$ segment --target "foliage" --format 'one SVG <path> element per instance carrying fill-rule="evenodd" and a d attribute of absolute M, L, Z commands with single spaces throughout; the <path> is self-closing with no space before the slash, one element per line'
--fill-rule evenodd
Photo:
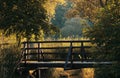
<path fill-rule="evenodd" d="M 118 64 L 119 65 L 109 66 L 110 67 L 106 66 L 101 68 L 96 68 L 95 71 L 95 78 L 119 78 L 120 76 L 119 71 L 120 73 L 120 65 Z"/>
<path fill-rule="evenodd" d="M 55 9 L 55 13 L 53 18 L 51 20 L 52 24 L 60 28 L 64 27 L 64 22 L 65 24 L 66 19 L 65 15 L 67 11 L 71 8 L 72 8 L 72 4 L 69 2 L 64 3 L 66 4 L 61 5 L 57 5 Z"/>
<path fill-rule="evenodd" d="M 120 10 L 119 12 L 120 6 L 116 5 L 111 5 L 110 7 L 110 5 L 104 9 L 103 10 L 100 14 L 102 15 L 99 17 L 99 21 L 98 22 L 89 32 L 89 38 L 93 40 L 99 47 L 104 47 L 104 50 L 108 52 L 112 52 L 112 53 L 113 55 L 116 51 L 118 52 L 120 44 L 119 45 L 120 40 L 119 36 L 120 36 L 119 32 L 120 30 Z M 113 54 L 112 50 L 113 51 L 115 52 Z M 116 56 L 115 58 L 117 58 Z"/>
<path fill-rule="evenodd" d="M 93 26 L 93 23 L 88 19 L 81 18 L 82 16 L 80 15 L 80 11 L 76 9 L 75 4 L 77 3 L 74 3 L 79 1 L 80 0 L 74 1 L 76 2 L 70 0 L 66 0 L 66 4 L 62 5 L 58 5 L 56 8 L 55 13 L 55 17 L 53 17 L 51 21 L 52 23 L 53 24 L 58 27 L 60 28 L 61 35 L 64 37 L 68 37 L 69 36 L 74 37 L 72 36 L 77 37 L 79 37 L 83 35 L 82 33 L 87 30 L 87 27 Z"/>
<path fill-rule="evenodd" d="M 97 22 L 95 26 L 91 29 L 89 31 L 87 35 L 92 41 L 93 39 L 93 42 L 97 44 L 98 49 L 97 51 L 99 55 L 95 57 L 98 57 L 105 60 L 106 59 L 110 61 L 115 61 L 119 62 L 120 58 L 119 55 L 120 57 L 120 51 L 119 53 L 120 47 L 120 33 L 119 35 L 120 27 L 120 4 L 118 1 L 116 4 L 115 0 L 111 0 L 106 6 L 107 7 L 102 8 L 100 13 L 98 17 L 99 17 Z M 116 63 L 116 64 L 110 67 L 108 67 L 100 68 L 96 69 L 96 78 L 119 78 L 120 76 L 119 71 L 120 73 L 120 67 L 119 63 Z"/>
<path fill-rule="evenodd" d="M 43 6 L 44 6 L 46 10 L 50 20 L 52 17 L 54 17 L 56 7 L 59 5 L 62 5 L 67 2 L 64 0 L 46 0 L 46 1 Z"/>
<path fill-rule="evenodd" d="M 86 17 L 84 18 L 89 17 L 87 16 L 93 14 L 91 15 L 94 15 L 90 17 L 93 17 L 95 14 L 90 13 L 92 14 L 88 14 L 92 11 L 89 12 L 89 11 L 85 11 L 87 7 L 89 7 L 91 11 L 93 8 L 91 8 L 92 7 L 94 6 L 91 6 L 93 4 L 91 4 L 87 6 L 87 3 L 89 3 L 89 1 L 77 0 L 72 0 L 74 1 L 70 0 L 66 0 L 66 4 L 62 5 L 58 5 L 56 8 L 55 13 L 55 17 L 53 17 L 51 21 L 52 23 L 53 24 L 61 29 L 61 33 L 63 37 L 74 36 L 74 37 L 78 36 L 82 36 L 84 34 L 81 34 L 87 30 L 86 26 L 89 27 L 89 26 L 93 26 L 93 24 L 91 20 L 90 19 L 90 18 L 85 19 L 84 24 L 80 22 L 83 22 L 84 19 L 83 17 Z M 81 4 L 82 1 L 82 4 L 86 4 L 84 10 L 84 13 L 87 14 L 89 15 L 82 15 L 81 16 L 81 12 L 83 11 L 83 9 L 79 10 L 78 8 L 83 8 L 83 5 L 78 6 L 80 5 L 77 4 Z M 95 10 L 96 8 L 95 6 L 94 8 L 95 11 L 97 10 Z M 78 18 L 78 20 L 75 19 Z M 82 18 L 83 20 L 81 20 Z"/>
<path fill-rule="evenodd" d="M 52 29 L 50 28 L 55 26 L 49 24 L 47 13 L 44 7 L 43 6 L 43 5 L 46 0 L 42 1 L 44 0 L 1 0 L 0 3 L 0 29 L 2 29 L 4 34 L 4 35 L 8 36 L 12 34 L 16 34 L 16 37 L 17 41 L 21 41 L 21 37 L 24 37 L 28 39 L 26 40 L 30 40 L 33 34 L 34 36 L 35 34 L 35 40 L 38 40 L 39 36 L 41 35 L 40 30 L 42 30 L 45 32 L 43 33 L 49 34 L 49 30 Z"/>
<path fill-rule="evenodd" d="M 65 25 L 62 29 L 61 27 L 61 32 L 63 37 L 69 37 L 67 36 L 74 37 L 78 37 L 76 36 L 81 37 L 82 37 L 84 32 L 90 27 L 89 22 L 87 20 L 83 19 L 78 16 L 75 17 L 70 19 L 67 19 L 67 21 L 65 21 Z"/>
<path fill-rule="evenodd" d="M 18 78 L 15 72 L 15 68 L 17 64 L 17 62 L 20 57 L 20 50 L 16 47 L 11 46 L 7 48 L 0 49 L 0 77 L 5 78 Z"/>
<path fill-rule="evenodd" d="M 110 4 L 108 3 L 114 1 L 116 3 L 120 0 L 68 0 L 68 1 L 73 3 L 73 7 L 66 13 L 66 17 L 69 17 L 70 18 L 74 16 L 74 14 L 79 13 L 80 17 L 82 18 L 86 18 L 90 20 L 94 23 L 95 23 L 97 19 L 96 18 L 97 14 L 98 16 L 98 12 L 102 9 L 100 8 L 104 8 L 106 5 Z M 73 11 L 76 10 L 76 13 Z"/>
<path fill-rule="evenodd" d="M 86 18 L 90 20 L 92 20 L 92 22 L 95 22 L 96 18 L 95 20 L 95 15 L 96 17 L 98 10 L 99 12 L 99 6 L 100 8 L 99 1 L 97 0 L 98 1 L 94 0 L 68 0 L 71 1 L 73 4 L 73 8 L 72 8 L 67 12 L 66 17 L 69 17 L 70 18 L 74 16 L 75 15 L 77 14 L 75 13 L 80 14 L 78 15 L 82 18 Z M 71 14 L 72 14 L 72 15 L 71 16 Z"/>

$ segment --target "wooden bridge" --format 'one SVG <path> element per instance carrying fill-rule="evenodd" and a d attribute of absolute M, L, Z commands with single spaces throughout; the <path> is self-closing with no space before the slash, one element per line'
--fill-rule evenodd
<path fill-rule="evenodd" d="M 23 43 L 22 52 L 22 57 L 18 68 L 20 69 L 23 68 L 29 70 L 31 70 L 39 68 L 58 68 L 56 67 L 64 68 L 65 70 L 69 69 L 73 69 L 88 68 L 94 67 L 99 65 L 100 66 L 106 65 L 110 65 L 113 63 L 111 62 L 99 61 L 94 58 L 91 57 L 91 54 L 93 53 L 90 52 L 92 45 L 90 41 L 88 40 L 75 40 L 73 41 L 47 41 L 31 42 L 23 42 L 22 45 Z"/>

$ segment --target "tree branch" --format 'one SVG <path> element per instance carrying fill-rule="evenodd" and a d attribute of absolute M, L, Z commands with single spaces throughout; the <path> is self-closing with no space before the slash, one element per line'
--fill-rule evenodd
<path fill-rule="evenodd" d="M 108 2 L 108 0 L 106 0 L 105 3 L 106 6 Z"/>
<path fill-rule="evenodd" d="M 100 2 L 101 7 L 105 7 L 104 6 L 103 0 L 99 0 Z M 108 0 L 106 0 L 106 1 L 107 1 Z"/>

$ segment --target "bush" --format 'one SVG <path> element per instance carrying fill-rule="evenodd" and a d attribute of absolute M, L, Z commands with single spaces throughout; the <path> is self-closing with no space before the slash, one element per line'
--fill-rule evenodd
<path fill-rule="evenodd" d="M 0 77 L 5 78 L 18 78 L 14 75 L 16 75 L 15 72 L 16 66 L 18 61 L 20 57 L 20 52 L 19 48 L 18 48 L 14 46 L 11 46 L 6 48 L 0 49 Z"/>

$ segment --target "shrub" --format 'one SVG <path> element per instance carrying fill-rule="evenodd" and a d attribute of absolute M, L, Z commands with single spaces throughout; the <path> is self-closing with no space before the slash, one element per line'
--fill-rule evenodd
<path fill-rule="evenodd" d="M 18 48 L 14 46 L 11 46 L 6 48 L 0 49 L 0 77 L 5 78 L 18 78 L 14 76 L 17 75 L 15 74 L 15 70 L 17 63 L 17 62 L 20 57 L 20 52 L 19 48 Z"/>

